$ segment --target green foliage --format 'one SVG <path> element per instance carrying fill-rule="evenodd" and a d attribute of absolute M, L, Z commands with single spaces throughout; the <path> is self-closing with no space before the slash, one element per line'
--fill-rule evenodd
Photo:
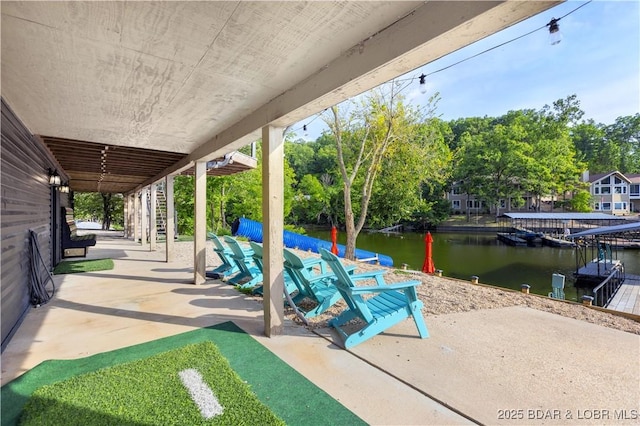
<path fill-rule="evenodd" d="M 193 235 L 194 231 L 194 220 L 195 198 L 194 196 L 195 180 L 193 176 L 176 176 L 174 179 L 174 201 L 177 219 L 176 222 L 178 233 L 180 235 Z"/>
<path fill-rule="evenodd" d="M 102 229 L 110 229 L 112 224 L 118 227 L 122 227 L 124 223 L 124 199 L 122 194 L 90 193 L 74 193 L 73 197 L 74 205 L 74 217 L 77 219 L 89 220 L 102 223 Z"/>
<path fill-rule="evenodd" d="M 227 424 L 285 425 L 282 421 L 259 400 L 249 387 L 233 370 L 214 344 L 210 342 L 202 342 L 140 360 L 127 363 L 78 376 L 36 390 L 27 404 L 21 421 L 23 425 L 40 425 L 44 424 L 77 425 L 148 424 L 157 425 L 182 424 L 186 425 Z M 177 374 L 186 369 L 195 369 L 201 374 L 205 383 L 209 386 L 224 409 L 222 414 L 209 420 L 204 418 Z"/>
<path fill-rule="evenodd" d="M 603 173 L 617 170 L 623 173 L 640 173 L 640 115 L 618 117 L 612 125 L 597 124 L 592 120 L 578 124 L 571 129 L 571 135 L 580 159 L 586 163 L 589 170 L 594 173 Z"/>
<path fill-rule="evenodd" d="M 446 219 L 451 207 L 444 196 L 454 181 L 462 192 L 480 199 L 500 213 L 503 199 L 514 209 L 523 205 L 525 195 L 530 194 L 539 207 L 541 197 L 551 196 L 563 200 L 585 189 L 580 182 L 581 171 L 589 170 L 593 173 L 618 170 L 624 173 L 640 173 L 640 115 L 620 117 L 610 126 L 582 120 L 583 114 L 575 94 L 538 109 L 511 111 L 499 117 L 468 117 L 445 122 L 434 117 L 438 94 L 431 99 L 424 112 L 406 104 L 393 83 L 370 92 L 356 102 L 329 109 L 322 116 L 330 128 L 314 141 L 306 142 L 288 133 L 284 147 L 284 210 L 286 223 L 346 226 L 348 234 L 357 235 L 362 228 L 381 228 L 409 221 L 420 227 L 434 225 Z M 262 145 L 257 142 L 258 169 L 234 175 L 207 178 L 207 229 L 220 234 L 229 233 L 229 223 L 241 216 L 262 222 Z M 180 235 L 193 233 L 193 177 L 177 176 L 175 190 L 178 231 Z M 100 198 L 78 200 L 77 217 L 94 219 L 100 210 Z M 586 209 L 584 203 L 578 199 L 572 209 Z M 248 145 L 242 151 L 251 152 Z"/>
<path fill-rule="evenodd" d="M 575 212 L 591 212 L 592 196 L 588 190 L 580 190 L 575 193 L 570 201 L 570 209 Z"/>

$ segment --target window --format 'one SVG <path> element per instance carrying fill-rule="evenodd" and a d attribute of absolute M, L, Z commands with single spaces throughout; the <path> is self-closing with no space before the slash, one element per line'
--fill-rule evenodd
<path fill-rule="evenodd" d="M 611 194 L 611 187 L 609 186 L 605 186 L 601 187 L 601 194 Z"/>
<path fill-rule="evenodd" d="M 595 203 L 594 208 L 594 210 L 599 211 L 600 209 L 600 203 Z"/>
<path fill-rule="evenodd" d="M 501 199 L 499 203 L 500 204 L 500 208 L 506 208 L 506 200 L 502 199 Z"/>
<path fill-rule="evenodd" d="M 467 208 L 473 209 L 477 209 L 481 208 L 482 203 L 480 201 L 476 200 L 470 200 L 468 201 L 467 202 Z"/>
<path fill-rule="evenodd" d="M 628 203 L 624 202 L 617 202 L 615 203 L 614 204 L 614 209 L 617 210 L 626 210 L 627 206 L 625 205 Z"/>
<path fill-rule="evenodd" d="M 462 193 L 462 190 L 460 186 L 454 186 L 452 189 L 452 194 L 457 195 Z"/>
<path fill-rule="evenodd" d="M 622 182 L 622 181 L 619 177 L 615 176 L 617 177 L 614 177 L 614 183 L 617 184 L 621 184 Z"/>
<path fill-rule="evenodd" d="M 617 194 L 625 194 L 627 193 L 627 189 L 626 186 L 615 186 L 614 188 L 614 192 Z"/>
<path fill-rule="evenodd" d="M 453 200 L 452 203 L 452 208 L 455 209 L 460 209 L 460 200 Z"/>
<path fill-rule="evenodd" d="M 600 186 L 595 186 L 594 189 L 594 194 L 600 194 Z"/>
<path fill-rule="evenodd" d="M 633 184 L 631 185 L 630 186 L 630 194 L 633 195 L 637 196 L 640 195 L 640 184 Z"/>
<path fill-rule="evenodd" d="M 610 177 L 608 177 L 606 178 L 601 180 L 600 183 L 603 184 L 610 184 Z"/>
<path fill-rule="evenodd" d="M 601 204 L 601 210 L 606 211 L 611 210 L 611 203 L 609 202 L 604 202 L 602 203 Z"/>

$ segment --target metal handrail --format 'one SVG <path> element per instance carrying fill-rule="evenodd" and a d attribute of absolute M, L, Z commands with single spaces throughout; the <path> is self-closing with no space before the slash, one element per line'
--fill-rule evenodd
<path fill-rule="evenodd" d="M 624 281 L 625 279 L 624 268 L 622 264 L 616 264 L 612 270 L 608 277 L 601 283 L 592 290 L 593 298 L 594 296 L 593 304 L 602 307 L 606 307 Z"/>

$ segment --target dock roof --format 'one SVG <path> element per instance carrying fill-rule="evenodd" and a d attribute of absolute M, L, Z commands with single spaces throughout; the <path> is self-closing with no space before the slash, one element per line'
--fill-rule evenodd
<path fill-rule="evenodd" d="M 513 219 L 530 219 L 553 220 L 620 220 L 621 218 L 616 216 L 602 213 L 529 213 L 509 212 L 504 214 L 501 216 Z"/>
<path fill-rule="evenodd" d="M 569 235 L 568 238 L 576 238 L 585 236 L 596 235 L 607 235 L 624 233 L 629 232 L 636 232 L 640 233 L 640 222 L 631 222 L 623 224 L 611 226 L 600 227 L 584 231 Z"/>

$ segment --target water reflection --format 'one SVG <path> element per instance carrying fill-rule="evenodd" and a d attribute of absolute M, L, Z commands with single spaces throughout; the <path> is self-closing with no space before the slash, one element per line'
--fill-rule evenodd
<path fill-rule="evenodd" d="M 523 283 L 531 286 L 530 292 L 547 295 L 551 290 L 551 278 L 553 273 L 559 273 L 566 276 L 566 299 L 577 300 L 577 294 L 573 286 L 572 274 L 576 268 L 576 257 L 574 249 L 546 247 L 512 247 L 497 241 L 495 233 L 433 233 L 433 257 L 436 268 L 443 270 L 445 276 L 468 280 L 473 275 L 480 276 L 480 282 L 519 290 Z M 425 250 L 424 234 L 412 233 L 392 234 L 368 233 L 364 232 L 358 238 L 358 248 L 389 255 L 393 258 L 395 266 L 399 267 L 405 262 L 410 269 L 420 269 L 424 260 Z M 621 250 L 616 257 L 624 262 L 627 273 L 640 275 L 640 250 Z M 331 241 L 329 231 L 309 230 L 307 235 Z M 338 236 L 338 242 L 344 245 L 345 235 L 341 232 Z"/>

